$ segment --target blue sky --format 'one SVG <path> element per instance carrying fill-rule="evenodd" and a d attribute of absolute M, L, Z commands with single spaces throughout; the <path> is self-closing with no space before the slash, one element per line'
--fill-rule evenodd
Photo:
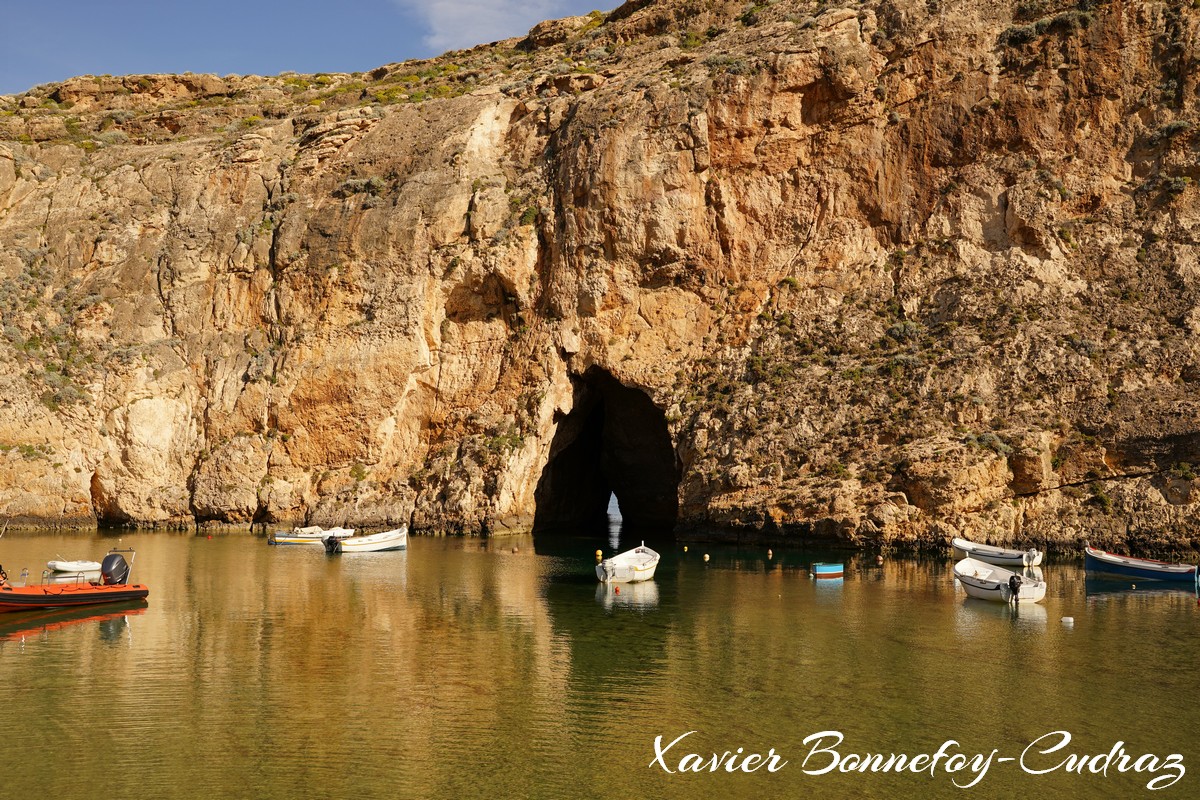
<path fill-rule="evenodd" d="M 335 2 L 307 0 L 213 0 L 180 4 L 169 0 L 11 0 L 4 4 L 0 36 L 0 94 L 20 93 L 36 85 L 84 74 L 180 73 L 261 74 L 364 71 L 386 63 L 425 57 L 525 33 L 536 21 L 616 8 L 620 0 L 597 5 L 595 0 L 346 0 Z"/>

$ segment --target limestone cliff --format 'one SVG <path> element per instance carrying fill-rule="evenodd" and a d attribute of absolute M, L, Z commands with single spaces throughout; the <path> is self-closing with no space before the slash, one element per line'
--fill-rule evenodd
<path fill-rule="evenodd" d="M 629 519 L 699 535 L 826 537 L 857 543 L 939 542 L 956 533 L 997 542 L 1099 543 L 1145 550 L 1196 548 L 1200 294 L 1197 104 L 1199 11 L 1170 1 L 922 1 L 724 3 L 634 0 L 611 13 L 542 23 L 526 37 L 352 75 L 81 77 L 0 100 L 0 515 L 17 523 L 165 525 L 305 521 L 476 533 L 584 520 L 615 490 Z"/>

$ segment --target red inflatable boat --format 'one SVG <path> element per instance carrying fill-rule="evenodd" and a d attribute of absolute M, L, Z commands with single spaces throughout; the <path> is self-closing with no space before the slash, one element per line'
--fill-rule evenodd
<path fill-rule="evenodd" d="M 17 611 L 31 609 L 64 608 L 141 599 L 148 597 L 149 589 L 144 585 L 127 583 L 130 567 L 121 553 L 133 550 L 119 551 L 114 550 L 107 555 L 101 564 L 101 577 L 99 581 L 80 580 L 73 583 L 46 583 L 29 586 L 13 586 L 7 582 L 7 577 L 0 566 L 0 612 Z"/>

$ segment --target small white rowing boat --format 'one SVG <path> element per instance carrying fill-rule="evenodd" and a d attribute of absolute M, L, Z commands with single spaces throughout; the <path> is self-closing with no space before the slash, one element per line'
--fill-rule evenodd
<path fill-rule="evenodd" d="M 1001 602 L 1039 602 L 1044 599 L 1046 592 L 1046 582 L 1035 578 L 1020 575 L 997 565 L 993 565 L 971 558 L 964 558 L 955 564 L 953 572 L 968 595 L 980 599 Z"/>
<path fill-rule="evenodd" d="M 355 536 L 345 537 L 336 535 L 328 536 L 322 540 L 328 554 L 377 552 L 407 549 L 407 525 L 400 528 L 364 536 Z"/>
<path fill-rule="evenodd" d="M 991 564 L 1008 567 L 1024 567 L 1039 566 L 1043 558 L 1042 552 L 1032 548 L 1025 550 L 1009 549 L 975 543 L 956 536 L 952 541 L 954 553 L 957 558 L 971 558 Z"/>
<path fill-rule="evenodd" d="M 74 561 L 58 560 L 47 561 L 47 567 L 51 572 L 72 573 L 100 572 L 101 567 L 99 562 L 79 560 Z"/>
<path fill-rule="evenodd" d="M 351 537 L 354 533 L 354 529 L 338 527 L 327 529 L 317 526 L 295 527 L 290 533 L 278 532 L 268 535 L 268 544 L 283 545 L 306 544 L 321 544 L 326 537 Z"/>
<path fill-rule="evenodd" d="M 596 565 L 596 573 L 600 581 L 610 583 L 640 582 L 652 579 L 660 559 L 660 554 L 643 545 L 604 560 Z"/>

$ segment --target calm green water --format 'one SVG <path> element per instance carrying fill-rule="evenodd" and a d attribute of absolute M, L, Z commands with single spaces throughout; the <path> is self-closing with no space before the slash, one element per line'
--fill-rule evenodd
<path fill-rule="evenodd" d="M 90 797 L 98 787 L 126 796 L 163 798 L 428 797 L 907 797 L 1016 796 L 1017 791 L 1049 797 L 1200 797 L 1200 746 L 1195 701 L 1200 682 L 1200 613 L 1193 593 L 1096 590 L 1076 564 L 1045 566 L 1050 592 L 1044 604 L 1019 610 L 966 599 L 953 583 L 949 561 L 847 559 L 845 581 L 814 583 L 806 573 L 814 554 L 742 549 L 666 544 L 654 584 L 605 591 L 594 582 L 592 552 L 605 541 L 562 541 L 540 554 L 531 539 L 413 539 L 407 552 L 327 557 L 320 548 L 268 547 L 261 537 L 125 534 L 120 544 L 137 548 L 133 579 L 152 588 L 147 604 L 33 617 L 30 612 L 0 616 L 0 705 L 8 721 L 0 768 L 7 796 Z M 1052 766 L 1070 754 L 1103 755 L 1121 740 L 1131 755 L 1180 753 L 1188 773 L 1172 787 L 1152 794 L 1144 788 L 1153 774 L 1026 774 L 1016 762 L 994 763 L 973 790 L 956 789 L 970 772 L 805 774 L 806 737 L 828 729 L 845 735 L 838 753 L 934 753 L 948 738 L 960 742 L 953 752 L 1018 758 L 1028 743 L 1052 731 L 1067 730 L 1075 739 L 1058 754 L 1028 759 L 1032 768 Z M 107 536 L 10 533 L 0 540 L 0 561 L 13 579 L 27 566 L 37 579 L 48 558 L 99 558 L 118 541 Z M 685 752 L 775 751 L 790 763 L 777 772 L 669 774 L 651 764 L 656 735 L 667 741 L 696 730 L 663 758 L 674 769 Z M 806 766 L 815 770 L 832 757 L 817 755 Z"/>

